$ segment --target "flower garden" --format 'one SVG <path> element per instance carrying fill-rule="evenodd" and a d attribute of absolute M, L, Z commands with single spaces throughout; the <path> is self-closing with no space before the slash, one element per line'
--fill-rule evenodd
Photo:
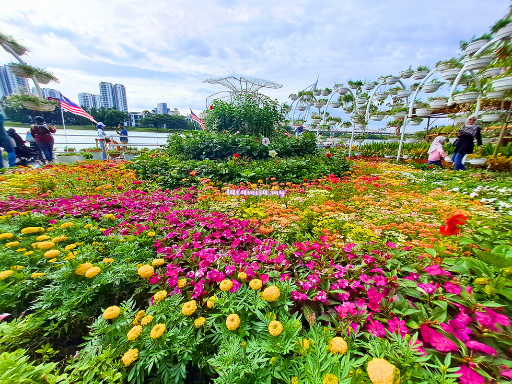
<path fill-rule="evenodd" d="M 429 168 L 413 162 L 392 163 L 377 159 L 346 160 L 340 150 L 314 150 L 302 157 L 281 157 L 253 160 L 236 153 L 221 161 L 182 160 L 179 167 L 171 144 L 165 152 L 146 152 L 131 162 L 82 162 L 12 170 L 0 176 L 0 313 L 0 378 L 55 383 L 451 383 L 508 383 L 512 378 L 510 304 L 512 299 L 510 175 L 482 170 L 459 172 Z M 285 197 L 249 195 L 248 190 L 286 190 Z M 239 195 L 226 195 L 227 188 L 239 191 Z"/>

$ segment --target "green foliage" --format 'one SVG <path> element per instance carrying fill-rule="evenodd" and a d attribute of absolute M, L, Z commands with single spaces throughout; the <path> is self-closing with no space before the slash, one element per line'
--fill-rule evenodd
<path fill-rule="evenodd" d="M 212 110 L 208 111 L 205 121 L 207 127 L 211 130 L 215 130 L 220 132 L 224 131 L 232 133 L 239 133 L 245 135 L 261 135 L 269 137 L 275 134 L 275 129 L 285 120 L 287 111 L 276 101 L 269 99 L 263 99 L 249 95 L 244 96 L 239 95 L 233 103 L 219 100 L 214 101 Z"/>
<path fill-rule="evenodd" d="M 123 123 L 127 121 L 129 117 L 127 113 L 125 112 L 114 109 L 109 109 L 105 114 L 103 121 L 106 126 L 111 127 L 115 127 L 119 125 L 121 123 Z"/>
<path fill-rule="evenodd" d="M 22 70 L 27 76 L 43 77 L 48 78 L 52 81 L 54 82 L 58 82 L 58 78 L 53 75 L 52 73 L 41 68 L 36 67 L 25 64 L 10 62 L 12 63 L 8 63 L 9 66 L 15 66 Z"/>
<path fill-rule="evenodd" d="M 32 362 L 28 362 L 29 357 L 25 355 L 26 351 L 22 349 L 18 349 L 17 351 L 11 353 L 5 352 L 0 354 L 0 384 L 11 384 L 15 383 L 32 384 L 48 383 L 53 384 L 62 383 L 66 376 L 55 374 L 56 363 L 47 363 L 36 365 Z"/>
<path fill-rule="evenodd" d="M 150 114 L 143 118 L 144 119 L 139 120 L 138 125 L 141 126 L 159 128 L 164 128 L 170 130 L 186 130 L 189 128 L 185 117 L 181 116 L 172 115 L 164 114 Z"/>

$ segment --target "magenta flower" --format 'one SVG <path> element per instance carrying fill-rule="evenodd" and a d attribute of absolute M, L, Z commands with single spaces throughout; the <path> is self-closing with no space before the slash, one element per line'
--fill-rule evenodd
<path fill-rule="evenodd" d="M 510 370 L 504 371 L 500 371 L 500 373 L 501 375 L 506 377 L 510 379 L 511 381 L 512 379 L 512 369 Z"/>
<path fill-rule="evenodd" d="M 399 333 L 402 338 L 407 334 L 408 334 L 408 329 L 406 325 L 404 320 L 400 320 L 396 315 L 393 319 L 388 320 L 388 329 L 391 333 L 395 332 Z"/>
<path fill-rule="evenodd" d="M 380 310 L 380 306 L 381 302 L 384 297 L 385 296 L 381 293 L 377 291 L 372 287 L 367 291 L 367 295 L 369 299 L 368 306 L 371 310 L 379 312 Z"/>
<path fill-rule="evenodd" d="M 459 295 L 461 294 L 461 288 L 460 286 L 450 282 L 446 282 L 444 285 L 445 290 L 449 293 Z"/>
<path fill-rule="evenodd" d="M 386 336 L 386 331 L 384 327 L 379 321 L 375 320 L 370 320 L 367 326 L 367 328 L 368 332 L 377 337 L 378 337 L 382 338 Z"/>
<path fill-rule="evenodd" d="M 314 299 L 314 301 L 319 301 L 323 303 L 326 303 L 327 301 L 327 294 L 323 291 L 319 291 L 317 295 Z"/>
<path fill-rule="evenodd" d="M 458 318 L 449 320 L 448 324 L 441 323 L 440 325 L 443 330 L 448 333 L 452 333 L 456 338 L 462 341 L 467 341 L 471 338 L 468 337 L 473 333 L 468 327 L 466 327 L 467 323 Z"/>
<path fill-rule="evenodd" d="M 436 285 L 429 283 L 418 283 L 418 288 L 419 288 L 427 294 L 431 294 L 435 292 L 436 286 Z"/>
<path fill-rule="evenodd" d="M 291 294 L 291 298 L 295 301 L 302 301 L 307 300 L 307 295 L 299 292 L 297 291 L 292 291 Z"/>
<path fill-rule="evenodd" d="M 459 371 L 455 372 L 462 375 L 459 378 L 461 384 L 483 384 L 486 382 L 485 381 L 484 377 L 480 375 L 477 371 L 473 370 L 471 367 L 463 365 L 459 369 Z"/>
<path fill-rule="evenodd" d="M 457 345 L 452 341 L 439 332 L 431 328 L 424 324 L 420 324 L 420 329 L 421 335 L 424 341 L 430 344 L 437 350 L 441 352 L 454 352 L 458 351 Z"/>
<path fill-rule="evenodd" d="M 267 284 L 269 282 L 269 278 L 268 274 L 263 274 L 260 276 L 260 280 L 261 280 L 263 284 Z"/>
<path fill-rule="evenodd" d="M 478 351 L 492 355 L 496 355 L 497 354 L 496 350 L 482 343 L 473 340 L 465 342 L 467 343 L 464 344 L 470 349 Z"/>
<path fill-rule="evenodd" d="M 388 247 L 392 248 L 396 248 L 397 246 L 397 245 L 391 242 L 387 242 L 385 243 Z"/>
<path fill-rule="evenodd" d="M 504 326 L 510 326 L 511 323 L 509 318 L 505 315 L 499 314 L 492 310 L 488 308 L 486 308 L 486 311 L 487 313 L 491 318 L 494 322 Z"/>

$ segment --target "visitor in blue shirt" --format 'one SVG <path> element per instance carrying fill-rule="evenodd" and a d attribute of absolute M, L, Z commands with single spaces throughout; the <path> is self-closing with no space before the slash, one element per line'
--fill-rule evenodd
<path fill-rule="evenodd" d="M 120 136 L 121 145 L 125 148 L 123 149 L 125 149 L 128 143 L 128 133 L 126 128 L 123 123 L 120 123 L 119 126 L 120 131 L 116 131 Z"/>

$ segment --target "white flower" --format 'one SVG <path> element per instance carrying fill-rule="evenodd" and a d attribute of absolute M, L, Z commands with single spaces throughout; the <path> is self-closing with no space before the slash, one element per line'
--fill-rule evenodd
<path fill-rule="evenodd" d="M 474 198 L 478 196 L 478 194 L 473 192 L 473 194 L 472 192 L 469 196 L 470 198 Z"/>
<path fill-rule="evenodd" d="M 456 187 L 457 188 L 453 188 L 452 191 L 455 192 L 459 192 L 460 190 L 460 188 Z"/>
<path fill-rule="evenodd" d="M 269 151 L 269 157 L 270 155 L 273 159 L 274 158 L 276 157 L 278 153 L 274 150 L 270 150 L 272 151 Z"/>
<path fill-rule="evenodd" d="M 262 143 L 264 146 L 268 146 L 270 143 L 270 142 L 269 138 L 265 137 L 262 139 Z"/>

